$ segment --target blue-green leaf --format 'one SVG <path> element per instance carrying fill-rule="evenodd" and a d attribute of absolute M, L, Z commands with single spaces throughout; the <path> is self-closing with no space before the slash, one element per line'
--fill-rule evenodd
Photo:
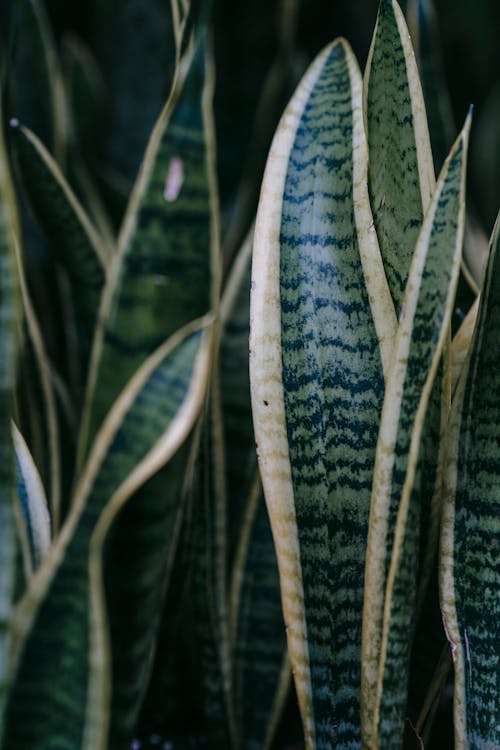
<path fill-rule="evenodd" d="M 455 676 L 454 709 L 455 747 L 460 748 L 494 748 L 500 746 L 500 732 L 498 720 L 498 689 L 500 673 L 500 660 L 498 652 L 500 613 L 498 593 L 500 582 L 498 540 L 500 532 L 499 511 L 500 470 L 498 448 L 500 419 L 496 385 L 500 356 L 498 335 L 500 302 L 500 215 L 493 232 L 489 257 L 473 340 L 453 404 L 447 435 L 448 449 L 441 548 L 441 603 L 444 621 L 453 656 Z"/>
<path fill-rule="evenodd" d="M 360 745 L 360 666 L 364 560 L 377 432 L 384 391 L 384 373 L 389 364 L 396 328 L 396 318 L 374 231 L 367 191 L 367 150 L 361 111 L 361 76 L 347 43 L 339 40 L 325 49 L 313 63 L 283 116 L 270 153 L 259 206 L 254 247 L 251 314 L 251 361 L 252 403 L 260 469 L 277 552 L 289 649 L 308 748 L 355 747 Z"/>
<path fill-rule="evenodd" d="M 13 653 L 14 684 L 10 694 L 6 726 L 6 747 L 42 750 L 49 736 L 58 747 L 68 749 L 103 750 L 107 746 L 110 706 L 110 659 L 102 562 L 104 544 L 117 515 L 137 489 L 177 452 L 189 433 L 202 405 L 209 371 L 211 344 L 210 321 L 203 320 L 190 325 L 172 337 L 150 356 L 122 392 L 100 430 L 76 488 L 70 515 L 16 610 L 14 621 L 15 647 Z"/>
<path fill-rule="evenodd" d="M 421 509 L 419 493 L 413 492 L 426 412 L 448 331 L 458 276 L 465 221 L 465 169 L 470 121 L 469 117 L 444 166 L 415 247 L 396 340 L 391 370 L 387 382 L 378 438 L 366 559 L 362 670 L 363 731 L 364 743 L 374 747 L 399 749 L 402 741 L 407 697 L 407 669 L 411 639 L 411 625 L 415 615 L 416 569 L 419 547 L 418 532 Z"/>
<path fill-rule="evenodd" d="M 374 221 L 390 289 L 398 315 L 400 314 L 412 255 L 424 215 L 428 207 L 435 183 L 431 149 L 421 85 L 408 31 L 402 13 L 396 0 L 381 0 L 375 29 L 365 74 L 364 111 L 369 149 L 369 189 Z"/>
<path fill-rule="evenodd" d="M 15 491 L 14 454 L 11 437 L 11 423 L 16 365 L 16 324 L 17 308 L 14 245 L 19 236 L 19 227 L 17 211 L 1 123 L 2 108 L 0 103 L 0 217 L 0 737 L 1 739 L 8 677 L 7 662 L 10 643 L 9 629 L 15 581 L 16 547 L 16 528 L 14 514 Z"/>
<path fill-rule="evenodd" d="M 92 355 L 85 410 L 83 415 L 79 451 L 79 465 L 83 462 L 98 428 L 119 392 L 135 370 L 163 339 L 191 320 L 208 312 L 214 305 L 218 294 L 219 258 L 214 143 L 212 112 L 213 73 L 205 35 L 200 34 L 194 51 L 183 60 L 175 88 L 154 129 L 120 234 L 118 252 L 112 263 L 104 292 Z"/>

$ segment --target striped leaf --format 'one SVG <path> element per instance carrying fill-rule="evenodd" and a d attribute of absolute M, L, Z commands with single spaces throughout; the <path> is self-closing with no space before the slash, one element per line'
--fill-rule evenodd
<path fill-rule="evenodd" d="M 99 432 L 75 492 L 71 513 L 25 596 L 18 606 L 14 618 L 15 648 L 13 654 L 15 681 L 11 691 L 6 726 L 6 747 L 28 750 L 45 747 L 48 736 L 60 748 L 82 747 L 86 750 L 104 750 L 107 746 L 110 703 L 110 660 L 102 566 L 103 545 L 116 516 L 137 489 L 175 454 L 191 429 L 203 401 L 209 369 L 211 344 L 209 322 L 203 320 L 190 325 L 169 339 L 147 359 L 120 395 Z"/>
<path fill-rule="evenodd" d="M 308 748 L 359 747 L 359 698 L 364 559 L 377 432 L 384 391 L 383 371 L 387 370 L 396 329 L 396 319 L 373 227 L 367 188 L 367 151 L 361 109 L 361 77 L 348 45 L 340 40 L 327 47 L 313 63 L 285 112 L 273 142 L 264 179 L 255 234 L 251 310 L 251 371 L 252 403 L 260 469 L 276 547 L 289 649 Z"/>
<path fill-rule="evenodd" d="M 377 447 L 366 562 L 362 665 L 363 737 L 366 745 L 375 748 L 399 748 L 402 742 L 407 696 L 407 674 L 412 623 L 414 618 L 416 589 L 416 566 L 418 557 L 419 495 L 413 490 L 426 412 L 448 331 L 458 276 L 464 228 L 465 167 L 470 122 L 469 118 L 445 163 L 415 248 L 396 341 L 393 362 L 387 382 Z"/>
<path fill-rule="evenodd" d="M 76 310 L 87 351 L 94 332 L 102 289 L 105 281 L 107 251 L 87 215 L 56 163 L 36 136 L 14 120 L 12 131 L 15 154 L 24 189 L 36 218 L 48 241 L 55 260 L 64 268 L 69 277 Z"/>
<path fill-rule="evenodd" d="M 500 612 L 498 594 L 500 575 L 498 551 L 499 523 L 500 458 L 498 450 L 500 421 L 496 382 L 500 358 L 498 338 L 500 301 L 500 216 L 492 234 L 491 247 L 472 345 L 454 401 L 447 437 L 448 448 L 441 548 L 441 607 L 454 662 L 455 680 L 454 709 L 455 749 L 499 747 L 500 731 L 498 721 L 498 690 L 500 671 L 500 659 L 498 653 Z"/>
<path fill-rule="evenodd" d="M 164 338 L 192 319 L 206 313 L 212 306 L 218 292 L 218 233 L 216 215 L 217 199 L 215 193 L 214 141 L 211 108 L 213 84 L 213 73 L 206 48 L 205 34 L 200 34 L 194 53 L 184 59 L 175 89 L 154 129 L 120 234 L 118 251 L 110 269 L 100 311 L 100 322 L 94 342 L 79 450 L 79 465 L 83 462 L 98 428 L 117 395 L 134 371 Z"/>
<path fill-rule="evenodd" d="M 364 86 L 364 112 L 369 149 L 369 189 L 374 221 L 390 289 L 398 315 L 400 314 L 412 255 L 424 215 L 429 205 L 435 182 L 432 155 L 421 85 L 408 31 L 401 10 L 395 0 L 381 0 L 375 29 L 366 68 Z"/>
<path fill-rule="evenodd" d="M 16 344 L 17 288 L 15 272 L 14 245 L 19 233 L 18 216 L 3 135 L 3 129 L 0 125 L 0 332 L 0 742 L 3 731 L 3 715 L 6 701 L 7 673 L 6 668 L 10 644 L 9 627 L 15 582 L 16 546 L 14 452 L 10 433 L 16 365 Z M 2 108 L 0 102 L 0 123 L 2 119 Z"/>

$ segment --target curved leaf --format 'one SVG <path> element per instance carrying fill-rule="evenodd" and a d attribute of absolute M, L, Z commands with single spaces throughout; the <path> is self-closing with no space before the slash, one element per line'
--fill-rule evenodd
<path fill-rule="evenodd" d="M 27 129 L 11 121 L 15 152 L 24 188 L 36 217 L 49 242 L 55 259 L 66 271 L 70 280 L 78 317 L 83 328 L 88 348 L 95 327 L 101 294 L 105 279 L 106 257 L 107 253 L 94 227 L 55 162 L 37 137 Z"/>
<path fill-rule="evenodd" d="M 395 0 L 381 0 L 375 29 L 366 68 L 364 86 L 365 121 L 369 150 L 369 189 L 374 221 L 389 285 L 398 316 L 401 312 L 405 288 L 413 252 L 420 228 L 434 189 L 435 181 L 431 148 L 420 81 L 408 31 L 401 10 Z"/>
<path fill-rule="evenodd" d="M 498 451 L 500 417 L 496 383 L 500 358 L 498 339 L 500 300 L 500 215 L 492 235 L 490 255 L 472 344 L 455 397 L 447 435 L 448 453 L 443 516 L 443 531 L 441 545 L 441 603 L 444 621 L 453 656 L 455 675 L 454 710 L 455 745 L 456 749 L 497 747 L 500 743 L 500 731 L 498 723 L 498 685 L 500 674 L 500 658 L 498 652 L 500 614 L 498 591 L 500 580 L 498 551 L 500 470 Z"/>
<path fill-rule="evenodd" d="M 38 568 L 49 550 L 51 540 L 50 519 L 47 500 L 40 476 L 24 439 L 15 424 L 13 423 L 12 432 L 16 457 L 17 479 L 18 493 L 28 536 L 32 563 L 32 569 Z"/>
<path fill-rule="evenodd" d="M 366 184 L 367 154 L 361 111 L 361 77 L 348 45 L 339 40 L 319 54 L 300 85 L 282 119 L 269 156 L 261 196 L 254 245 L 251 312 L 251 369 L 252 403 L 260 469 L 277 552 L 289 650 L 305 732 L 307 748 L 350 747 L 359 742 L 359 694 L 364 558 L 377 430 L 384 389 L 382 369 L 388 366 L 396 328 L 396 319 L 373 228 Z"/>
<path fill-rule="evenodd" d="M 61 463 L 58 420 L 55 399 L 51 381 L 51 365 L 49 361 L 38 321 L 29 296 L 24 271 L 20 247 L 16 242 L 15 249 L 17 272 L 27 331 L 32 347 L 40 384 L 41 396 L 45 409 L 46 431 L 48 443 L 48 481 L 45 479 L 49 492 L 50 510 L 52 525 L 55 534 L 58 530 L 61 519 Z"/>
<path fill-rule="evenodd" d="M 387 382 L 378 438 L 366 559 L 362 665 L 362 720 L 364 743 L 373 748 L 399 748 L 402 742 L 407 696 L 407 673 L 412 625 L 415 609 L 416 581 L 415 567 L 418 554 L 419 506 L 413 501 L 419 498 L 412 493 L 428 403 L 448 331 L 458 276 L 464 228 L 465 169 L 470 119 L 469 117 L 443 168 L 415 248 L 395 346 L 393 363 Z"/>
<path fill-rule="evenodd" d="M 116 515 L 133 493 L 177 451 L 191 429 L 203 401 L 209 368 L 211 344 L 210 330 L 203 332 L 209 321 L 203 320 L 190 325 L 172 337 L 149 357 L 120 395 L 99 432 L 76 490 L 70 515 L 25 596 L 17 607 L 14 620 L 15 648 L 12 655 L 16 679 L 11 691 L 6 726 L 7 747 L 31 750 L 44 747 L 48 736 L 62 748 L 82 747 L 86 750 L 102 750 L 106 747 L 109 719 L 110 663 L 102 573 L 103 544 Z"/>

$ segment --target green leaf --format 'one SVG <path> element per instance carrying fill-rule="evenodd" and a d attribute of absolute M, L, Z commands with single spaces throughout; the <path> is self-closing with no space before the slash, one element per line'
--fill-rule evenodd
<path fill-rule="evenodd" d="M 187 326 L 165 342 L 145 362 L 119 396 L 97 436 L 75 492 L 71 513 L 35 577 L 29 590 L 16 609 L 13 625 L 15 640 L 12 663 L 16 679 L 11 691 L 6 726 L 6 746 L 34 750 L 46 746 L 47 736 L 62 749 L 102 750 L 106 749 L 110 706 L 110 661 L 102 564 L 103 547 L 116 516 L 136 490 L 177 452 L 191 430 L 204 399 L 210 363 L 211 343 L 211 322 L 204 319 Z"/>
<path fill-rule="evenodd" d="M 224 459 L 227 499 L 227 559 L 229 635 L 233 676 L 231 699 L 234 709 L 239 747 L 260 749 L 270 747 L 289 687 L 291 675 L 287 654 L 285 629 L 281 607 L 278 571 L 274 545 L 258 472 L 252 420 L 248 363 L 249 310 L 251 278 L 251 254 L 253 235 L 251 231 L 238 254 L 226 286 L 221 306 L 222 333 L 219 363 L 224 444 Z"/>
<path fill-rule="evenodd" d="M 27 331 L 37 372 L 40 395 L 45 423 L 47 440 L 47 476 L 45 482 L 48 489 L 51 520 L 54 535 L 58 531 L 61 519 L 61 465 L 59 433 L 59 428 L 55 398 L 52 386 L 52 370 L 38 321 L 28 292 L 21 255 L 21 250 L 17 242 L 15 248 L 15 255 L 17 267 L 17 274 Z"/>
<path fill-rule="evenodd" d="M 499 485 L 500 471 L 498 449 L 500 419 L 496 385 L 500 356 L 498 340 L 500 288 L 500 214 L 492 235 L 490 252 L 473 341 L 454 401 L 447 434 L 448 452 L 446 469 L 441 549 L 441 604 L 445 626 L 453 657 L 455 674 L 454 721 L 456 748 L 492 748 L 500 745 L 500 735 L 498 723 L 499 629 L 498 587 Z"/>
<path fill-rule="evenodd" d="M 228 570 L 232 570 L 247 500 L 254 484 L 257 461 L 251 407 L 248 361 L 249 316 L 251 276 L 251 259 L 253 240 L 253 227 L 244 242 L 235 260 L 222 297 L 220 314 L 222 326 L 219 359 L 221 391 L 222 426 L 224 435 L 225 469 L 225 480 L 228 499 L 227 514 Z"/>
<path fill-rule="evenodd" d="M 467 359 L 477 318 L 480 297 L 478 296 L 475 301 L 452 340 L 451 355 L 451 367 L 452 391 L 454 392 L 458 382 L 461 373 Z"/>
<path fill-rule="evenodd" d="M 79 465 L 83 462 L 99 426 L 117 395 L 134 371 L 164 338 L 194 318 L 204 314 L 214 306 L 218 293 L 218 237 L 212 113 L 213 74 L 204 35 L 200 35 L 194 52 L 184 59 L 176 87 L 154 129 L 120 234 L 118 253 L 113 260 L 103 297 L 93 350 L 79 448 Z"/>
<path fill-rule="evenodd" d="M 286 637 L 280 600 L 278 571 L 275 550 L 260 480 L 257 474 L 245 510 L 245 515 L 241 528 L 240 543 L 232 572 L 231 603 L 231 613 L 235 630 L 233 634 L 234 684 L 233 699 L 235 706 L 240 746 L 248 750 L 262 750 L 270 748 L 290 686 L 291 674 L 286 644 Z"/>
<path fill-rule="evenodd" d="M 402 309 L 402 303 L 411 260 L 417 237 L 435 185 L 435 179 L 424 102 L 416 64 L 404 18 L 396 0 L 381 0 L 377 21 L 365 73 L 364 112 L 369 149 L 369 189 L 374 221 L 389 285 L 398 316 Z"/>
<path fill-rule="evenodd" d="M 49 242 L 54 258 L 67 272 L 74 297 L 76 312 L 83 330 L 83 335 L 87 348 L 94 332 L 102 289 L 105 281 L 107 252 L 93 225 L 53 159 L 36 136 L 25 128 L 13 123 L 13 138 L 15 153 L 23 186 L 35 215 Z"/>
<path fill-rule="evenodd" d="M 3 729 L 3 716 L 5 705 L 8 676 L 6 667 L 10 645 L 9 629 L 16 574 L 16 524 L 14 516 L 15 494 L 14 457 L 10 431 L 15 381 L 16 359 L 16 345 L 17 289 L 14 265 L 14 245 L 19 233 L 18 215 L 3 136 L 3 129 L 0 125 L 0 161 L 2 165 L 0 172 L 0 572 L 0 742 Z M 2 112 L 0 103 L 0 123 Z"/>
<path fill-rule="evenodd" d="M 79 39 L 72 35 L 64 36 L 63 56 L 68 113 L 70 117 L 72 158 L 82 159 L 87 162 L 97 159 L 102 159 L 106 129 L 107 101 L 107 94 L 100 70 L 91 50 Z"/>
<path fill-rule="evenodd" d="M 407 668 L 415 608 L 416 584 L 415 568 L 418 557 L 419 494 L 412 493 L 428 404 L 448 331 L 458 276 L 465 221 L 465 169 L 470 121 L 469 117 L 444 166 L 415 247 L 395 345 L 393 362 L 387 382 L 378 438 L 366 562 L 362 665 L 363 736 L 365 744 L 386 749 L 401 747 L 407 696 Z"/>
<path fill-rule="evenodd" d="M 360 742 L 359 697 L 364 558 L 378 423 L 384 392 L 383 372 L 388 368 L 396 329 L 396 319 L 373 227 L 367 188 L 367 149 L 362 118 L 360 73 L 347 43 L 339 40 L 325 49 L 313 63 L 285 112 L 271 148 L 262 190 L 254 246 L 251 313 L 251 370 L 252 403 L 260 469 L 276 547 L 289 650 L 308 748 L 349 747 Z"/>
<path fill-rule="evenodd" d="M 27 445 L 17 426 L 13 423 L 12 428 L 14 445 L 16 456 L 17 481 L 18 493 L 29 543 L 31 564 L 31 569 L 34 570 L 38 568 L 49 550 L 51 540 L 50 519 L 47 498 L 37 469 Z"/>

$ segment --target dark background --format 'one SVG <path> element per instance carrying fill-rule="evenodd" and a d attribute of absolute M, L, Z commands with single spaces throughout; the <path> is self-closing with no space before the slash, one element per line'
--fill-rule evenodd
<path fill-rule="evenodd" d="M 500 186 L 499 126 L 500 120 L 500 3 L 496 0 L 435 0 L 445 71 L 457 132 L 471 103 L 476 107 L 469 172 L 473 203 L 486 231 L 491 230 L 499 206 Z M 231 200 L 243 170 L 251 138 L 257 104 L 263 83 L 276 54 L 281 0 L 214 0 L 214 17 L 217 76 L 216 107 L 221 193 L 224 205 Z M 131 68 L 142 71 L 136 90 L 136 107 L 146 110 L 145 121 L 152 125 L 161 105 L 161 95 L 169 89 L 151 86 L 142 61 L 145 55 L 152 66 L 156 62 L 166 70 L 167 61 L 163 43 L 161 17 L 168 0 L 72 0 L 45 0 L 59 38 L 66 30 L 72 30 L 87 41 L 95 52 L 107 83 L 111 86 L 109 58 L 129 57 Z M 298 67 L 303 66 L 329 41 L 339 35 L 345 36 L 350 42 L 363 69 L 377 12 L 377 0 L 300 0 L 294 57 Z M 122 158 L 111 148 L 118 167 L 132 175 L 139 162 L 144 138 L 143 133 L 131 149 L 126 145 L 127 158 Z M 124 18 L 124 8 L 133 6 L 135 37 L 130 37 Z M 111 121 L 108 140 L 116 142 L 116 129 L 123 123 Z M 271 111 L 269 120 L 274 121 L 279 114 Z M 160 19 L 160 23 L 150 24 L 155 15 Z"/>

